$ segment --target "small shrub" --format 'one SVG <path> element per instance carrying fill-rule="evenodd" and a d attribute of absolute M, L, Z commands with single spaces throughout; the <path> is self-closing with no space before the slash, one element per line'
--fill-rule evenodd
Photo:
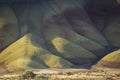
<path fill-rule="evenodd" d="M 32 79 L 37 75 L 35 74 L 31 71 L 26 71 L 21 77 L 21 79 L 29 79 L 30 78 Z"/>
<path fill-rule="evenodd" d="M 79 72 L 78 75 L 82 75 L 82 72 Z"/>
<path fill-rule="evenodd" d="M 64 75 L 66 73 L 60 72 L 59 71 L 58 75 Z"/>
<path fill-rule="evenodd" d="M 49 75 L 41 74 L 42 75 L 38 75 L 33 79 L 38 80 L 49 80 L 50 76 Z"/>
<path fill-rule="evenodd" d="M 105 76 L 105 79 L 108 80 L 112 80 L 114 79 L 110 76 Z"/>
<path fill-rule="evenodd" d="M 73 75 L 73 73 L 72 72 L 68 72 L 65 74 L 69 75 Z"/>
<path fill-rule="evenodd" d="M 118 73 L 114 74 L 118 77 L 120 77 L 120 73 Z"/>

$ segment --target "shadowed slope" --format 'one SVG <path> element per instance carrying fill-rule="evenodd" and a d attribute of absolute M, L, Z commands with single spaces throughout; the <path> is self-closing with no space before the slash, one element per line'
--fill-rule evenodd
<path fill-rule="evenodd" d="M 40 68 L 55 67 L 61 68 L 64 67 L 68 67 L 73 66 L 72 64 L 65 60 L 52 54 L 48 51 L 46 49 L 45 50 L 43 45 L 42 47 L 43 42 L 37 37 L 33 35 L 29 34 L 28 34 L 24 36 L 17 41 L 15 42 L 1 53 L 0 56 L 0 64 L 4 65 L 5 67 L 8 71 L 23 70 L 29 68 Z M 39 42 L 36 41 L 38 40 Z"/>
<path fill-rule="evenodd" d="M 108 23 L 104 31 L 104 33 L 108 39 L 111 45 L 112 46 L 116 47 L 120 47 L 120 16 L 117 14 L 116 14 L 113 16 L 111 15 L 108 20 Z"/>
<path fill-rule="evenodd" d="M 84 49 L 78 45 L 77 45 L 70 41 L 72 41 L 76 42 L 73 40 L 72 39 L 75 33 L 77 35 L 77 33 L 76 33 L 73 31 L 72 31 L 71 27 L 67 25 L 66 27 L 64 24 L 67 24 L 65 23 L 64 22 L 64 18 L 58 15 L 57 16 L 53 15 L 53 19 L 52 17 L 49 22 L 49 18 L 48 21 L 46 20 L 49 15 L 51 15 L 51 13 L 50 12 L 46 14 L 42 13 L 46 16 L 39 16 L 43 14 L 39 13 L 40 11 L 39 12 L 37 11 L 41 9 L 37 8 L 39 9 L 35 8 L 31 15 L 32 15 L 31 18 L 32 22 L 37 25 L 35 27 L 37 32 L 39 29 L 39 34 L 41 30 L 42 29 L 42 31 L 43 35 L 46 40 L 46 44 L 49 50 L 53 53 L 57 55 L 67 59 L 71 59 L 71 62 L 79 64 L 84 64 L 84 62 L 86 63 L 93 62 L 98 58 L 90 52 Z M 62 52 L 58 50 L 61 48 L 65 49 L 61 55 L 60 52 Z M 61 45 L 64 44 L 65 42 L 66 42 L 71 45 L 65 46 L 67 45 Z M 42 23 L 38 21 L 42 21 L 40 20 L 44 20 L 46 21 Z M 87 54 L 88 52 L 88 56 L 85 57 L 84 54 Z M 63 21 L 63 24 L 62 26 L 62 23 L 59 21 Z M 76 60 L 76 56 L 77 58 L 79 61 Z M 57 18 L 60 18 L 58 21 Z M 73 48 L 76 48 L 74 51 Z M 41 26 L 45 26 L 43 27 L 41 28 Z M 52 20 L 53 22 L 53 23 L 51 22 Z M 60 44 L 61 46 L 59 47 Z M 77 40 L 77 36 L 76 37 Z M 82 52 L 82 56 L 81 54 Z M 66 40 L 67 39 L 69 40 Z M 60 41 L 62 42 L 59 42 Z M 56 47 L 58 48 L 55 48 Z"/>
<path fill-rule="evenodd" d="M 88 40 L 88 39 L 80 35 L 73 31 L 71 27 L 67 22 L 64 17 L 60 14 L 56 15 L 55 14 L 53 10 L 48 7 L 50 6 L 45 6 L 45 4 L 44 4 L 40 6 L 43 6 L 46 10 L 41 9 L 38 5 L 33 7 L 31 13 L 31 17 L 30 19 L 32 20 L 33 24 L 37 25 L 35 27 L 36 31 L 40 30 L 39 31 L 39 34 L 41 30 L 43 34 L 43 35 L 46 40 L 46 44 L 49 50 L 53 53 L 64 58 L 69 60 L 73 63 L 80 64 L 88 63 L 92 63 L 92 62 L 96 61 L 97 57 L 91 53 L 91 52 L 87 50 L 88 49 L 90 49 L 88 46 L 88 43 L 92 44 L 91 47 L 94 47 L 91 50 L 95 51 L 94 50 L 98 51 L 95 49 L 104 48 L 98 44 Z M 84 41 L 85 40 L 89 42 L 87 43 L 85 42 Z M 80 45 L 84 46 L 86 47 L 84 48 L 82 47 Z M 42 20 L 43 22 L 43 23 L 41 22 Z M 88 48 L 86 50 L 85 48 Z M 61 50 L 62 48 L 63 50 L 63 51 Z M 79 45 L 77 45 L 78 43 Z M 60 45 L 62 46 L 59 46 Z"/>
<path fill-rule="evenodd" d="M 30 24 L 29 19 L 30 14 L 29 16 L 30 12 L 30 8 L 29 4 L 25 2 L 26 3 L 16 3 L 18 4 L 14 3 L 13 4 L 12 6 L 11 6 L 14 12 L 14 13 L 16 16 L 18 20 L 19 28 L 19 37 L 20 37 L 26 34 L 26 32 L 27 34 L 30 28 L 29 22 Z"/>
<path fill-rule="evenodd" d="M 54 11 L 53 11 L 49 8 L 47 7 L 46 11 L 43 11 L 44 16 L 43 18 L 44 22 L 42 23 L 44 23 L 43 32 L 45 37 L 49 44 L 51 40 L 58 36 L 59 36 L 71 41 L 72 42 L 79 45 L 88 50 L 92 52 L 97 56 L 100 57 L 104 55 L 105 55 L 105 48 L 98 43 L 95 42 L 88 38 L 84 37 L 84 36 L 77 33 L 72 29 L 71 25 L 70 25 L 62 14 L 62 11 L 61 14 L 54 13 Z M 95 32 L 94 34 L 96 34 Z"/>
<path fill-rule="evenodd" d="M 98 31 L 94 25 L 93 27 L 93 24 L 88 15 L 82 7 L 81 4 L 80 5 L 78 1 L 70 0 L 71 1 L 63 0 L 62 0 L 58 2 L 57 0 L 53 0 L 51 4 L 52 7 L 53 5 L 53 9 L 58 13 L 62 14 L 70 26 L 72 26 L 73 31 L 74 30 L 81 35 L 90 39 L 94 41 L 95 42 L 99 43 L 99 44 L 104 46 L 108 46 L 108 44 L 104 37 L 103 37 L 99 31 L 99 29 Z M 57 7 L 58 9 L 55 8 Z"/>
<path fill-rule="evenodd" d="M 91 63 L 95 61 L 96 61 L 97 57 L 90 52 L 76 44 L 73 43 L 65 39 L 60 37 L 57 37 L 53 39 L 52 42 L 52 43 L 55 48 L 51 49 L 53 48 L 50 49 L 58 52 L 57 55 L 59 55 L 67 59 L 73 63 L 78 64 L 82 64 Z"/>
<path fill-rule="evenodd" d="M 18 23 L 16 17 L 13 12 L 11 8 L 8 6 L 2 6 L 1 4 L 0 9 L 0 51 L 4 48 L 9 45 L 17 39 L 19 34 L 18 27 Z"/>
<path fill-rule="evenodd" d="M 112 68 L 120 68 L 120 50 L 116 50 L 118 51 L 115 51 L 107 55 L 100 60 L 97 64 L 97 66 L 107 67 Z"/>

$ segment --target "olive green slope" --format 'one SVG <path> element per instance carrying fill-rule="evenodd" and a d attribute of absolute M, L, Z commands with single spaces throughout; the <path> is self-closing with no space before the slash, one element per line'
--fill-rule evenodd
<path fill-rule="evenodd" d="M 80 40 L 78 34 L 73 31 L 72 30 L 70 26 L 61 25 L 63 21 L 63 24 L 66 24 L 66 22 L 64 22 L 64 18 L 61 16 L 52 14 L 55 12 L 50 9 L 48 8 L 50 7 L 44 7 L 47 8 L 44 12 L 38 5 L 36 8 L 36 6 L 32 9 L 31 14 L 31 18 L 30 18 L 34 25 L 35 24 L 36 24 L 35 28 L 37 32 L 39 29 L 39 33 L 40 31 L 42 32 L 45 39 L 46 39 L 46 43 L 47 47 L 52 53 L 62 57 L 69 60 L 73 63 L 80 64 L 88 63 L 92 63 L 92 62 L 96 61 L 97 57 L 90 52 L 79 45 L 76 44 L 78 41 L 76 41 L 73 39 L 72 39 L 75 33 L 76 38 L 75 36 L 76 40 L 77 38 L 76 34 L 77 35 L 78 35 L 78 39 Z M 47 17 L 50 17 L 48 16 L 53 16 L 53 18 L 47 19 Z M 39 22 L 42 20 L 43 20 L 43 23 Z M 98 47 L 102 48 L 101 46 L 97 45 Z M 39 16 L 43 14 L 45 16 Z M 59 19 L 57 21 L 57 18 L 61 18 Z M 41 29 L 41 26 L 45 26 L 43 27 Z M 51 21 L 52 19 L 53 23 Z M 63 51 L 61 50 L 62 48 L 63 50 Z M 41 11 L 42 13 L 39 12 Z M 42 6 L 44 6 L 43 4 Z M 75 41 L 76 43 L 74 43 Z M 84 37 L 83 38 L 84 40 Z M 60 45 L 62 46 L 59 46 Z M 78 60 L 80 61 L 77 61 Z"/>
<path fill-rule="evenodd" d="M 108 23 L 104 31 L 105 36 L 107 37 L 111 45 L 111 46 L 120 47 L 120 16 L 117 14 L 113 16 L 111 15 L 108 20 Z"/>
<path fill-rule="evenodd" d="M 18 21 L 19 27 L 19 32 L 20 30 L 19 35 L 20 36 L 21 36 L 25 35 L 28 31 L 29 27 L 28 29 L 29 24 L 28 26 L 29 14 L 30 13 L 29 10 L 28 5 L 24 3 L 15 4 L 15 3 L 11 6 L 13 10 L 15 15 L 16 15 Z"/>
<path fill-rule="evenodd" d="M 94 25 L 93 27 L 93 24 L 88 15 L 82 7 L 80 3 L 77 1 L 72 0 L 68 1 L 66 0 L 62 0 L 58 2 L 57 0 L 53 0 L 51 4 L 52 7 L 53 5 L 53 9 L 56 10 L 57 13 L 62 13 L 66 20 L 66 22 L 68 22 L 73 29 L 74 30 L 81 35 L 83 35 L 83 36 L 88 38 L 94 41 L 95 42 L 96 42 L 104 46 L 108 46 L 108 44 L 105 38 L 101 34 L 99 30 L 98 31 Z M 55 8 L 57 7 L 58 9 Z"/>
<path fill-rule="evenodd" d="M 101 59 L 97 64 L 97 66 L 105 67 L 114 68 L 120 68 L 120 50 L 118 50 L 113 52 L 112 52 Z"/>
<path fill-rule="evenodd" d="M 85 40 L 89 42 L 89 40 L 83 37 L 84 36 L 79 36 L 79 34 L 75 33 L 69 25 L 65 20 L 64 17 L 58 14 L 59 15 L 55 15 L 53 10 L 50 9 L 49 6 L 45 6 L 45 4 L 44 4 L 40 6 L 43 6 L 46 10 L 43 9 L 39 7 L 39 5 L 36 6 L 36 5 L 32 8 L 31 15 L 31 17 L 30 18 L 34 25 L 35 24 L 36 24 L 35 28 L 37 33 L 38 29 L 40 33 L 40 31 L 42 32 L 45 39 L 46 39 L 46 43 L 47 47 L 52 53 L 62 57 L 66 59 L 71 61 L 73 63 L 80 64 L 91 63 L 95 61 L 96 61 L 97 57 L 91 52 L 87 50 L 87 49 L 91 49 L 88 46 L 84 41 Z M 91 44 L 92 44 L 93 48 L 90 50 L 101 49 L 104 48 L 98 44 L 93 42 L 94 41 L 90 41 Z M 85 47 L 85 44 L 87 45 L 86 46 L 85 48 L 82 47 L 79 45 L 77 45 L 77 43 L 82 45 L 82 43 Z M 45 26 L 43 27 L 41 29 L 41 26 Z M 43 20 L 43 23 L 40 21 Z M 80 42 L 81 39 L 81 44 Z M 98 47 L 96 48 L 93 47 Z M 86 49 L 84 49 L 86 48 L 88 48 Z M 41 16 L 42 15 L 44 16 Z M 61 50 L 62 49 L 64 50 Z"/>
<path fill-rule="evenodd" d="M 17 19 L 12 10 L 9 6 L 2 6 L 1 4 L 0 9 L 0 51 L 4 48 L 9 45 L 17 39 L 19 34 L 18 26 L 18 22 Z"/>
<path fill-rule="evenodd" d="M 33 4 L 33 6 L 30 11 L 30 15 L 29 18 L 32 25 L 33 26 L 31 26 L 33 30 L 32 31 L 34 30 L 34 32 L 44 37 L 43 34 L 43 27 L 44 29 L 43 20 L 43 15 L 44 15 L 41 9 L 43 9 L 44 11 L 45 6 L 43 6 L 44 8 L 41 7 L 40 4 Z"/>
<path fill-rule="evenodd" d="M 66 68 L 73 66 L 73 65 L 69 62 L 60 57 L 54 55 L 45 49 L 44 50 L 44 46 L 42 46 L 43 42 L 38 38 L 38 35 L 37 37 L 31 34 L 27 34 L 15 42 L 7 48 L 2 52 L 1 51 L 0 58 L 0 66 L 4 66 L 5 69 L 9 71 L 23 70 L 27 69 L 36 68 L 34 69 L 43 68 L 54 67 L 59 68 L 63 68 L 68 67 Z"/>
<path fill-rule="evenodd" d="M 59 15 L 53 15 L 52 13 L 55 13 L 50 10 L 52 9 L 49 10 L 49 7 L 48 9 L 49 13 L 45 12 L 48 13 L 43 15 L 45 15 L 44 20 L 44 26 L 43 30 L 44 36 L 47 42 L 48 47 L 51 52 L 55 53 L 55 54 L 67 59 L 76 64 L 79 64 L 90 63 L 94 61 L 96 61 L 97 57 L 89 51 L 86 49 L 80 46 L 83 46 L 92 50 L 96 49 L 100 49 L 103 47 L 99 45 L 98 44 L 88 40 L 88 39 L 83 37 L 79 35 L 73 31 L 72 31 L 71 27 L 70 27 L 62 16 L 58 14 Z M 90 46 L 85 44 L 84 45 L 85 41 L 93 45 Z M 50 15 L 48 16 L 46 18 L 46 15 Z M 51 13 L 49 12 L 51 11 Z M 80 45 L 77 45 L 78 44 Z"/>
<path fill-rule="evenodd" d="M 56 55 L 59 55 L 67 59 L 73 63 L 78 64 L 82 64 L 91 63 L 95 61 L 96 61 L 97 57 L 87 50 L 80 46 L 69 41 L 65 39 L 60 37 L 57 37 L 53 39 L 52 42 L 53 46 L 54 46 L 53 50 L 57 50 L 57 52 L 61 53 Z"/>
<path fill-rule="evenodd" d="M 59 36 L 68 40 L 69 40 L 74 43 L 79 45 L 80 46 L 81 46 L 86 49 L 92 52 L 97 56 L 100 57 L 104 55 L 105 55 L 105 47 L 98 43 L 90 39 L 85 37 L 82 35 L 77 33 L 73 30 L 71 26 L 62 14 L 62 11 L 59 15 L 59 13 L 55 13 L 52 9 L 49 8 L 49 6 L 44 8 L 47 10 L 43 11 L 45 10 L 40 11 L 45 15 L 43 17 L 42 15 L 43 21 L 43 23 L 42 23 L 44 27 L 42 29 L 43 33 L 45 38 L 49 45 L 50 44 L 51 44 L 52 39 L 54 39 L 54 38 Z M 39 18 L 42 18 L 40 17 L 39 16 L 38 14 L 38 17 Z M 94 34 L 96 34 L 95 32 Z"/>

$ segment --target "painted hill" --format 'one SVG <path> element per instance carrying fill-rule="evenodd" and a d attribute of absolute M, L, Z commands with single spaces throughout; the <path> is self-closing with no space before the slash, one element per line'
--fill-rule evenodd
<path fill-rule="evenodd" d="M 104 66 L 106 60 L 111 63 L 116 65 L 115 67 L 119 66 L 118 61 L 117 63 L 118 56 L 116 56 L 118 52 L 112 52 L 118 49 L 120 49 L 120 13 L 120 8 L 118 3 L 114 0 L 78 0 L 80 1 L 74 0 L 38 0 L 26 0 L 28 1 L 20 0 L 14 0 L 10 1 L 6 0 L 0 0 L 0 71 L 12 71 L 29 69 L 50 68 L 68 68 L 86 64 L 94 64 L 99 60 L 101 60 L 97 63 Z M 109 66 L 107 67 L 113 67 L 108 63 L 105 64 Z M 106 57 L 110 55 L 112 57 Z"/>
<path fill-rule="evenodd" d="M 115 51 L 107 55 L 100 60 L 97 64 L 97 66 L 107 67 L 114 68 L 120 68 L 120 50 L 116 50 L 118 51 Z"/>
<path fill-rule="evenodd" d="M 72 0 L 68 2 L 69 1 L 62 0 L 58 2 L 57 0 L 54 0 L 54 4 L 52 3 L 50 4 L 54 5 L 53 8 L 54 10 L 55 8 L 56 12 L 63 14 L 61 15 L 64 16 L 65 20 L 68 20 L 65 22 L 69 24 L 69 26 L 71 26 L 74 31 L 81 35 L 94 41 L 95 42 L 99 43 L 99 44 L 104 46 L 108 46 L 108 44 L 104 37 L 102 36 L 104 35 L 101 35 L 100 31 L 98 31 L 92 23 L 92 20 L 91 22 L 90 18 L 84 9 L 80 4 L 77 3 L 79 2 L 72 1 Z M 56 8 L 56 7 L 58 7 L 57 11 Z M 63 4 L 62 5 L 62 6 L 59 5 Z"/>
<path fill-rule="evenodd" d="M 73 63 L 78 64 L 82 64 L 91 63 L 95 61 L 96 61 L 97 57 L 93 54 L 87 50 L 78 45 L 71 42 L 65 39 L 60 37 L 57 37 L 53 39 L 52 42 L 52 43 L 55 48 L 50 48 L 58 53 L 56 53 L 56 54 L 61 56 L 66 59 L 67 59 Z M 77 61 L 78 60 L 80 61 Z"/>
<path fill-rule="evenodd" d="M 89 38 L 89 37 L 93 37 L 94 34 L 99 37 L 101 35 L 96 31 L 91 31 L 94 33 L 89 32 L 89 28 L 90 27 L 86 26 L 86 30 L 88 27 L 88 32 L 87 29 L 85 34 L 87 35 L 88 33 L 92 33 L 91 34 L 87 36 L 90 36 L 88 37 L 82 34 L 82 33 L 81 34 L 77 32 L 74 30 L 75 26 L 73 28 L 72 25 L 67 21 L 70 20 L 65 18 L 67 17 L 63 16 L 64 11 L 60 10 L 62 11 L 57 11 L 60 13 L 54 14 L 54 12 L 51 8 L 47 7 L 46 6 L 46 11 L 42 11 L 44 15 L 43 17 L 42 15 L 43 21 L 43 26 L 44 26 L 42 30 L 43 30 L 43 35 L 44 33 L 45 38 L 48 42 L 51 42 L 55 37 L 59 37 L 59 36 L 71 41 L 76 44 L 77 44 L 90 51 L 97 56 L 100 57 L 106 54 L 106 50 L 108 49 L 104 48 L 106 47 L 93 40 Z M 82 14 L 80 15 L 88 17 L 86 15 Z M 91 28 L 95 29 L 97 28 L 93 27 Z M 79 27 L 81 28 L 77 30 L 79 30 L 83 28 Z M 42 18 L 40 17 L 38 16 L 38 18 Z M 104 38 L 102 37 L 102 39 L 106 39 Z M 44 3 L 43 7 L 45 5 Z M 77 20 L 80 21 L 82 20 Z M 81 32 L 82 32 L 82 31 L 78 31 Z M 107 46 L 107 41 L 106 44 Z M 98 39 L 97 37 L 96 39 Z M 52 43 L 48 43 L 50 44 Z M 79 18 L 79 15 L 78 16 Z"/>
<path fill-rule="evenodd" d="M 38 37 L 31 34 L 27 34 L 15 42 L 7 48 L 2 52 L 1 51 L 0 58 L 0 65 L 4 66 L 4 68 L 8 71 L 23 70 L 29 68 L 45 68 L 52 67 L 63 68 L 67 67 L 68 68 L 73 66 L 72 63 L 71 63 L 60 57 L 54 55 L 45 49 L 44 50 L 43 42 Z"/>

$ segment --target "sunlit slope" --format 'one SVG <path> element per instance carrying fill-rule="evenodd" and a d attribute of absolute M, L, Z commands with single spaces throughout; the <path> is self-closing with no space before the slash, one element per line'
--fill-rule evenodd
<path fill-rule="evenodd" d="M 113 68 L 120 68 L 120 50 L 116 50 L 118 51 L 115 51 L 107 55 L 100 60 L 97 64 L 99 66 Z"/>
<path fill-rule="evenodd" d="M 9 6 L 4 6 L 6 5 L 2 6 L 1 4 L 0 9 L 0 50 L 1 50 L 7 46 L 9 45 L 16 40 L 19 34 L 18 25 L 17 19 L 12 10 Z"/>
<path fill-rule="evenodd" d="M 37 42 L 38 38 L 37 39 L 34 35 L 28 34 L 27 34 L 15 42 L 3 51 L 0 55 L 0 65 L 5 66 L 5 67 L 8 71 L 23 70 L 29 68 L 44 68 L 53 67 L 62 68 L 74 66 L 71 63 L 65 60 L 60 57 L 56 56 L 52 54 L 48 51 L 45 48 L 44 50 L 44 46 L 39 46 L 43 44 L 42 41 L 41 42 L 39 38 L 39 40 L 40 42 Z"/>

